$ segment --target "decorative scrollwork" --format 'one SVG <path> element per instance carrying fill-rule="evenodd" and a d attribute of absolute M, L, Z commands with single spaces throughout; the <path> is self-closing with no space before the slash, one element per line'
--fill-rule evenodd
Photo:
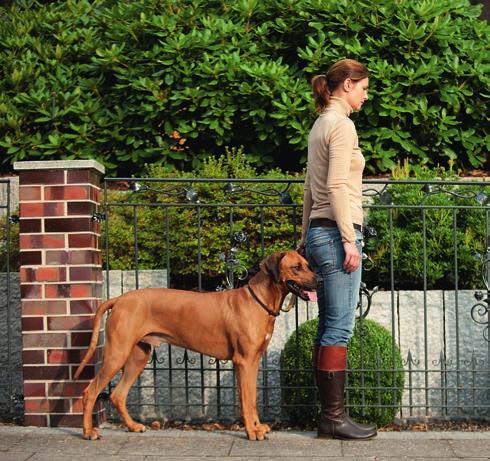
<path fill-rule="evenodd" d="M 292 183 L 290 182 L 287 183 L 285 188 L 281 190 L 278 190 L 270 187 L 270 188 L 260 190 L 256 189 L 251 189 L 245 188 L 240 185 L 237 185 L 232 182 L 227 182 L 224 188 L 224 192 L 229 195 L 235 195 L 247 192 L 255 194 L 266 196 L 278 196 L 281 204 L 289 205 L 294 203 L 290 194 L 289 189 Z"/>
<path fill-rule="evenodd" d="M 140 182 L 135 181 L 130 183 L 131 195 L 135 195 L 147 192 L 153 192 L 158 194 L 162 194 L 167 196 L 184 198 L 187 202 L 199 204 L 199 195 L 196 189 L 192 187 L 184 188 L 178 186 L 171 188 L 167 189 L 163 189 L 153 188 L 145 184 L 141 184 Z"/>
<path fill-rule="evenodd" d="M 422 202 L 424 202 L 432 195 L 441 194 L 441 193 L 464 199 L 470 199 L 474 198 L 482 207 L 488 203 L 488 197 L 483 190 L 477 191 L 468 191 L 465 193 L 461 193 L 449 190 L 442 186 L 427 183 L 423 185 L 422 190 L 425 194 Z"/>
<path fill-rule="evenodd" d="M 358 305 L 355 310 L 359 310 L 360 314 L 356 318 L 366 318 L 370 311 L 372 303 L 372 298 L 375 293 L 379 290 L 378 286 L 374 287 L 371 291 L 368 290 L 365 283 L 361 282 Z M 367 300 L 367 307 L 363 309 L 363 295 Z"/>
<path fill-rule="evenodd" d="M 490 240 L 489 242 L 489 247 L 483 256 L 478 254 L 476 257 L 481 260 L 481 267 L 482 277 L 486 290 L 486 295 L 481 291 L 475 291 L 474 296 L 477 301 L 471 308 L 471 316 L 474 322 L 480 325 L 484 325 L 483 334 L 484 339 L 488 342 L 490 342 L 490 336 L 489 332 L 490 322 L 490 289 L 489 284 L 490 262 Z"/>
<path fill-rule="evenodd" d="M 405 368 L 405 366 L 409 366 L 409 368 L 412 366 L 416 366 L 420 365 L 420 360 L 418 359 L 413 358 L 411 351 L 409 349 L 406 359 L 402 359 L 402 364 Z"/>
<path fill-rule="evenodd" d="M 222 365 L 226 365 L 231 363 L 231 361 L 227 360 L 220 360 L 213 357 L 210 357 L 208 361 L 209 366 L 210 365 L 214 365 L 218 363 L 221 363 Z"/>
<path fill-rule="evenodd" d="M 166 361 L 165 360 L 164 358 L 159 359 L 158 356 L 156 349 L 154 349 L 152 353 L 151 358 L 149 361 L 150 364 L 162 364 Z"/>
<path fill-rule="evenodd" d="M 191 364 L 193 365 L 196 364 L 196 357 L 190 358 L 187 350 L 184 350 L 184 356 L 183 354 L 182 358 L 178 358 L 176 359 L 176 363 L 180 365 L 184 363 Z"/>

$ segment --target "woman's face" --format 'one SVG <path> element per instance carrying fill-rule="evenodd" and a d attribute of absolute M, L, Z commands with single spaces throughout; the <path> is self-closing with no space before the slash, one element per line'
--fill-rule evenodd
<path fill-rule="evenodd" d="M 360 110 L 363 104 L 368 98 L 368 94 L 369 78 L 367 77 L 363 79 L 358 81 L 354 81 L 347 79 L 345 83 L 348 90 L 346 97 L 347 101 L 353 110 Z"/>

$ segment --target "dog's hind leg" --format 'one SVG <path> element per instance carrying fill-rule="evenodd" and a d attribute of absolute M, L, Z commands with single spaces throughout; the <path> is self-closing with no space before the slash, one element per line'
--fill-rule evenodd
<path fill-rule="evenodd" d="M 151 351 L 151 345 L 143 343 L 138 343 L 133 348 L 124 366 L 122 375 L 120 380 L 113 391 L 110 397 L 111 401 L 118 411 L 125 424 L 131 432 L 143 432 L 147 429 L 144 425 L 136 422 L 132 419 L 127 410 L 126 401 L 129 390 L 147 364 Z"/>
<path fill-rule="evenodd" d="M 96 429 L 93 427 L 92 418 L 93 409 L 98 396 L 101 391 L 124 365 L 131 351 L 132 345 L 117 344 L 117 347 L 112 347 L 109 340 L 104 349 L 104 356 L 102 366 L 96 375 L 83 392 L 83 438 L 89 440 L 94 440 L 100 437 Z"/>

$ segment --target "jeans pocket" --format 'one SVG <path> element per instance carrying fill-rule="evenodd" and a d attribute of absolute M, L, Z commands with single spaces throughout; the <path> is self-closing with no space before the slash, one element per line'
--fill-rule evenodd
<path fill-rule="evenodd" d="M 326 273 L 336 266 L 338 257 L 336 248 L 337 244 L 337 237 L 331 229 L 315 228 L 309 231 L 306 242 L 306 256 L 314 271 L 319 275 L 325 274 Z"/>

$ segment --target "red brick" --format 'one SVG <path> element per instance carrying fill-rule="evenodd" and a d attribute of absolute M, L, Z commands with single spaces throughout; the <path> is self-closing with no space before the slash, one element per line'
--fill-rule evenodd
<path fill-rule="evenodd" d="M 24 400 L 24 408 L 26 413 L 68 413 L 71 408 L 71 403 L 70 399 L 44 399 L 33 399 L 29 398 Z"/>
<path fill-rule="evenodd" d="M 67 175 L 67 184 L 91 184 L 96 186 L 100 185 L 101 178 L 101 174 L 92 170 L 85 169 L 81 170 L 68 170 Z"/>
<path fill-rule="evenodd" d="M 22 283 L 37 282 L 62 281 L 66 280 L 66 267 L 47 267 L 31 268 L 21 267 L 20 272 L 20 280 Z"/>
<path fill-rule="evenodd" d="M 24 266 L 27 265 L 38 265 L 42 263 L 42 252 L 40 251 L 24 251 L 21 247 L 21 250 L 19 254 L 19 257 L 20 265 Z"/>
<path fill-rule="evenodd" d="M 94 313 L 98 306 L 99 302 L 95 300 L 75 300 L 70 302 L 70 314 L 74 315 L 81 314 L 87 314 Z"/>
<path fill-rule="evenodd" d="M 70 284 L 47 284 L 44 288 L 44 293 L 46 298 L 70 298 Z"/>
<path fill-rule="evenodd" d="M 45 351 L 43 350 L 23 350 L 22 353 L 22 362 L 24 365 L 31 364 L 44 364 L 45 362 Z"/>
<path fill-rule="evenodd" d="M 41 187 L 39 186 L 23 186 L 19 187 L 19 201 L 21 202 L 26 201 L 37 200 L 37 201 L 41 200 Z"/>
<path fill-rule="evenodd" d="M 69 379 L 69 366 L 58 366 L 60 365 L 52 366 L 46 365 L 44 366 L 23 366 L 23 376 L 25 381 L 40 380 L 40 381 L 51 380 L 56 380 Z"/>
<path fill-rule="evenodd" d="M 48 203 L 44 202 L 25 202 L 20 204 L 20 218 L 29 217 L 36 217 L 59 216 L 65 216 L 65 204 L 62 202 L 52 202 Z"/>
<path fill-rule="evenodd" d="M 70 267 L 70 281 L 102 281 L 102 272 L 101 268 L 85 267 Z"/>
<path fill-rule="evenodd" d="M 28 298 L 41 298 L 42 296 L 42 287 L 41 285 L 37 285 L 21 284 L 20 290 L 21 294 L 21 298 L 25 299 Z"/>
<path fill-rule="evenodd" d="M 96 288 L 96 286 L 92 284 L 73 284 L 72 286 L 71 284 L 70 296 L 73 298 L 83 298 L 96 297 L 96 293 L 94 291 Z"/>
<path fill-rule="evenodd" d="M 24 383 L 23 388 L 23 393 L 25 398 L 32 397 L 44 397 L 46 396 L 45 385 L 44 383 Z"/>
<path fill-rule="evenodd" d="M 71 399 L 71 412 L 74 413 L 83 413 L 83 402 L 82 398 L 77 398 L 79 399 Z"/>
<path fill-rule="evenodd" d="M 100 203 L 101 193 L 100 189 L 95 189 L 97 188 L 92 187 L 90 191 L 90 199 L 97 203 Z"/>
<path fill-rule="evenodd" d="M 24 333 L 23 336 L 23 347 L 27 349 L 29 348 L 40 347 L 63 348 L 67 346 L 67 335 L 64 333 Z"/>
<path fill-rule="evenodd" d="M 25 413 L 48 413 L 49 411 L 49 407 L 48 400 L 46 399 L 36 399 L 26 398 L 24 401 L 24 407 Z"/>
<path fill-rule="evenodd" d="M 37 235 L 25 234 L 21 234 L 19 237 L 20 247 L 22 250 L 33 249 L 60 248 L 65 248 L 65 235 L 47 234 Z"/>
<path fill-rule="evenodd" d="M 84 250 L 62 251 L 54 251 L 48 250 L 46 253 L 46 265 L 54 265 L 52 264 L 60 265 L 71 264 L 75 265 L 88 264 L 101 265 L 101 258 L 100 251 L 96 250 Z"/>
<path fill-rule="evenodd" d="M 68 216 L 77 215 L 92 216 L 95 212 L 97 207 L 96 203 L 85 201 L 80 202 L 76 201 L 74 202 L 67 202 L 67 212 Z"/>
<path fill-rule="evenodd" d="M 79 376 L 80 381 L 81 380 L 90 380 L 94 378 L 97 372 L 95 367 L 92 365 L 87 365 L 82 371 Z M 73 376 L 78 367 L 78 365 L 72 365 L 71 368 L 71 376 Z"/>
<path fill-rule="evenodd" d="M 19 175 L 19 182 L 21 186 L 38 184 L 42 185 L 47 184 L 64 184 L 65 178 L 64 170 L 44 170 L 42 171 L 21 171 Z"/>
<path fill-rule="evenodd" d="M 67 302 L 63 300 L 64 301 L 52 301 L 37 300 L 35 301 L 22 301 L 22 315 L 26 316 L 33 315 L 46 315 L 67 314 Z"/>
<path fill-rule="evenodd" d="M 19 231 L 21 234 L 30 233 L 37 233 L 41 232 L 42 228 L 42 222 L 41 218 L 35 218 L 33 219 L 20 219 L 19 226 Z"/>
<path fill-rule="evenodd" d="M 68 239 L 68 244 L 69 248 L 98 248 L 98 239 L 96 235 L 92 233 L 81 233 L 79 234 L 69 234 Z"/>
<path fill-rule="evenodd" d="M 20 270 L 20 282 L 23 283 L 34 282 L 35 280 L 35 269 L 31 268 L 21 267 Z"/>
<path fill-rule="evenodd" d="M 28 426 L 47 427 L 48 423 L 47 419 L 47 415 L 41 415 L 25 414 L 23 420 L 23 426 Z"/>
<path fill-rule="evenodd" d="M 90 186 L 86 185 L 81 185 L 77 186 L 49 186 L 45 187 L 44 192 L 44 200 L 82 200 L 90 198 Z"/>
<path fill-rule="evenodd" d="M 22 317 L 21 323 L 22 325 L 22 331 L 26 332 L 27 331 L 43 331 L 44 327 L 44 321 L 43 317 Z"/>
<path fill-rule="evenodd" d="M 60 396 L 61 397 L 77 397 L 81 396 L 84 390 L 87 386 L 87 383 L 69 382 L 55 382 L 48 384 L 48 395 L 54 397 Z"/>
<path fill-rule="evenodd" d="M 79 232 L 88 231 L 93 232 L 96 228 L 96 224 L 91 218 L 87 217 L 80 218 L 65 218 L 49 219 L 45 219 L 44 223 L 44 227 L 46 232 Z"/>
<path fill-rule="evenodd" d="M 68 351 L 66 350 L 49 350 L 48 353 L 48 363 L 52 364 L 57 363 L 70 363 L 68 359 Z"/>
<path fill-rule="evenodd" d="M 75 364 L 79 364 L 85 355 L 87 351 L 86 349 L 51 349 L 47 351 L 48 359 L 48 363 L 58 363 Z M 97 348 L 94 354 L 93 363 L 97 363 L 100 358 L 99 350 L 102 348 Z"/>
<path fill-rule="evenodd" d="M 93 316 L 64 316 L 60 317 L 48 317 L 48 330 L 66 330 L 81 331 L 92 330 L 93 324 Z"/>
<path fill-rule="evenodd" d="M 85 347 L 85 348 L 89 346 L 91 340 L 92 334 L 91 332 L 72 332 L 71 335 L 71 343 L 72 347 Z M 104 342 L 104 334 L 100 331 L 98 338 L 97 346 L 102 346 Z"/>
<path fill-rule="evenodd" d="M 64 415 L 50 415 L 50 423 L 51 427 L 77 427 L 81 428 L 83 425 L 83 415 L 66 414 Z"/>
<path fill-rule="evenodd" d="M 36 280 L 39 281 L 53 282 L 62 281 L 66 281 L 66 267 L 41 267 L 36 270 Z"/>

